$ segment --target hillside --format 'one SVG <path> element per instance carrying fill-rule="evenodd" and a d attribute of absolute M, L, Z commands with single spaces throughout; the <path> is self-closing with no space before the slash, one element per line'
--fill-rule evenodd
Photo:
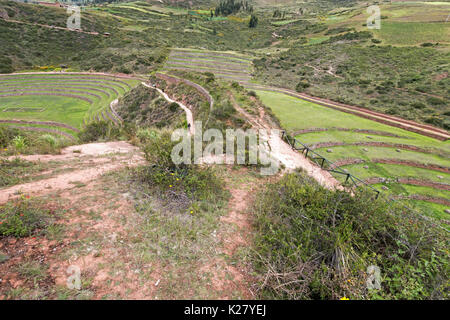
<path fill-rule="evenodd" d="M 66 2 L 30 3 L 0 0 L 0 299 L 52 299 L 251 300 L 448 300 L 448 234 L 450 227 L 450 30 L 448 1 L 216 0 L 80 1 L 81 28 L 68 29 Z M 368 28 L 369 5 L 380 8 L 380 29 Z"/>

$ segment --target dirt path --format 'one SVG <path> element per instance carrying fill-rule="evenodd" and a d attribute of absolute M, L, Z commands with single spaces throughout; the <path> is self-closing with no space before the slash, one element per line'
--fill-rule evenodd
<path fill-rule="evenodd" d="M 164 92 L 160 89 L 156 87 L 154 87 L 144 82 L 142 82 L 142 86 L 143 84 L 144 86 L 158 91 L 168 102 L 172 103 L 176 103 L 185 111 L 187 123 L 190 124 L 189 130 L 191 135 L 195 134 L 195 126 L 192 112 L 187 106 L 180 102 L 176 101 L 172 99 Z"/>
<path fill-rule="evenodd" d="M 221 221 L 234 227 L 234 231 L 231 236 L 228 236 L 222 239 L 224 244 L 223 252 L 227 255 L 228 258 L 232 258 L 240 247 L 244 247 L 250 245 L 250 240 L 251 220 L 249 212 L 248 212 L 252 197 L 251 191 L 253 191 L 250 186 L 245 184 L 235 189 L 230 190 L 231 194 L 229 205 L 228 215 L 222 217 Z M 228 263 L 226 270 L 234 277 L 234 286 L 241 294 L 243 299 L 248 299 L 253 297 L 253 293 L 249 290 L 250 288 L 246 280 L 248 274 L 238 265 L 233 265 Z M 227 278 L 226 277 L 222 277 L 222 281 Z"/>
<path fill-rule="evenodd" d="M 267 180 L 252 176 L 246 167 L 236 172 L 230 168 L 224 173 L 231 197 L 223 215 L 218 217 L 216 241 L 207 245 L 216 249 L 204 253 L 205 259 L 195 271 L 183 265 L 184 260 L 180 260 L 180 266 L 168 266 L 154 252 L 151 259 L 145 253 L 158 247 L 158 241 L 143 238 L 148 230 L 140 228 L 147 218 L 135 208 L 136 202 L 132 188 L 122 181 L 126 174 L 102 175 L 108 172 L 128 166 L 133 166 L 143 162 L 142 157 L 137 149 L 125 142 L 87 144 L 67 148 L 59 155 L 41 155 L 21 156 L 27 160 L 47 162 L 54 161 L 61 168 L 70 163 L 82 168 L 68 173 L 59 174 L 49 179 L 24 184 L 2 190 L 0 203 L 8 199 L 7 195 L 15 196 L 14 191 L 21 190 L 29 195 L 38 196 L 45 206 L 53 210 L 62 209 L 56 225 L 63 227 L 62 234 L 50 235 L 45 233 L 23 238 L 5 237 L 0 240 L 0 252 L 9 256 L 8 260 L 0 265 L 2 280 L 0 288 L 0 299 L 33 298 L 44 296 L 51 299 L 59 299 L 61 295 L 69 294 L 70 299 L 155 299 L 172 296 L 189 298 L 192 289 L 202 298 L 212 297 L 223 299 L 254 299 L 251 289 L 252 281 L 246 264 L 242 259 L 242 253 L 251 243 L 252 214 L 251 209 L 256 189 Z M 69 266 L 80 267 L 83 290 L 68 291 L 66 286 Z M 30 262 L 38 263 L 43 276 L 37 280 L 31 275 L 24 275 L 18 268 Z M 188 284 L 178 284 L 194 278 L 205 278 L 192 287 Z M 169 293 L 170 288 L 179 285 L 183 292 Z M 84 163 L 95 161 L 89 169 Z M 14 296 L 15 290 L 22 290 Z"/>
<path fill-rule="evenodd" d="M 69 162 L 75 160 L 84 160 L 97 163 L 96 167 L 73 171 L 68 173 L 63 173 L 51 178 L 12 186 L 4 189 L 0 189 L 0 204 L 7 202 L 10 199 L 24 193 L 35 196 L 40 195 L 38 196 L 54 193 L 61 190 L 71 189 L 79 185 L 84 184 L 96 179 L 105 173 L 111 171 L 128 166 L 135 166 L 144 163 L 143 157 L 140 151 L 135 147 L 125 142 L 109 142 L 105 143 L 94 143 L 69 147 L 64 149 L 61 155 L 38 155 L 20 156 L 21 159 L 29 161 L 38 162 L 58 161 Z M 16 157 L 9 157 L 10 160 Z"/>
<path fill-rule="evenodd" d="M 254 216 L 252 210 L 252 206 L 255 196 L 259 187 L 263 185 L 269 179 L 268 177 L 257 179 L 250 177 L 247 168 L 240 168 L 238 172 L 229 172 L 226 180 L 226 184 L 231 196 L 228 205 L 227 213 L 220 218 L 223 227 L 217 231 L 221 246 L 219 250 L 219 254 L 202 267 L 201 271 L 213 274 L 211 281 L 211 286 L 214 291 L 219 293 L 217 299 L 254 299 L 256 295 L 251 291 L 253 280 L 247 266 L 241 257 L 250 246 L 252 242 L 252 232 Z"/>
<path fill-rule="evenodd" d="M 132 243 L 127 242 L 136 235 L 131 232 L 135 217 L 133 202 L 124 191 L 116 186 L 114 178 L 105 176 L 78 187 L 58 190 L 42 199 L 46 202 L 45 206 L 58 215 L 56 227 L 62 228 L 60 232 L 53 235 L 39 234 L 24 238 L 4 237 L 0 240 L 0 252 L 8 255 L 8 260 L 0 264 L 1 283 L 0 288 L 0 299 L 73 299 L 155 299 L 155 284 L 161 276 L 157 262 L 138 264 L 131 248 Z M 81 272 L 82 289 L 78 290 L 69 290 L 66 285 L 70 275 L 69 266 L 78 267 Z M 22 273 L 19 269 L 29 263 L 33 263 L 38 276 Z"/>
<path fill-rule="evenodd" d="M 123 120 L 120 116 L 115 109 L 115 108 L 118 104 L 118 99 L 114 99 L 110 104 L 110 106 L 109 106 L 112 113 L 115 118 L 116 119 L 110 119 L 117 125 L 118 123 L 117 121 L 123 122 Z"/>
<path fill-rule="evenodd" d="M 320 168 L 312 163 L 301 154 L 292 149 L 278 134 L 272 134 L 272 128 L 265 118 L 265 114 L 262 108 L 260 108 L 258 117 L 251 115 L 241 108 L 232 95 L 230 95 L 230 99 L 237 111 L 243 115 L 253 126 L 256 129 L 266 129 L 268 134 L 265 138 L 268 142 L 271 153 L 270 154 L 288 169 L 293 170 L 299 168 L 303 169 L 306 173 L 312 177 L 323 186 L 330 189 L 334 189 L 339 188 L 340 184 L 330 173 Z"/>

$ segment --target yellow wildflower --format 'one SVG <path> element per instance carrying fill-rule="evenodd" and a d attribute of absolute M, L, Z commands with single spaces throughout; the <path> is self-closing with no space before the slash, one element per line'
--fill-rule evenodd
<path fill-rule="evenodd" d="M 340 300 L 349 300 L 349 298 L 348 298 L 344 296 L 345 297 L 340 298 Z"/>

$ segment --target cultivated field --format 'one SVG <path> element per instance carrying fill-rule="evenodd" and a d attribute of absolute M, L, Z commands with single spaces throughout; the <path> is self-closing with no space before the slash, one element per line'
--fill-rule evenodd
<path fill-rule="evenodd" d="M 200 50 L 178 49 L 174 48 L 171 52 L 165 66 L 166 69 L 175 69 L 200 72 L 211 72 L 217 77 L 232 81 L 246 82 L 251 79 L 252 63 L 252 57 L 231 52 L 220 52 Z"/>
<path fill-rule="evenodd" d="M 279 118 L 283 127 L 300 141 L 307 144 L 319 153 L 349 172 L 371 184 L 383 192 L 398 197 L 408 198 L 408 205 L 417 208 L 429 215 L 449 221 L 450 215 L 444 211 L 450 207 L 450 143 L 446 141 L 441 141 L 411 132 L 379 123 L 288 96 L 284 94 L 264 91 L 256 91 L 265 104 L 270 107 Z M 341 179 L 341 175 L 335 177 Z"/>
<path fill-rule="evenodd" d="M 25 130 L 54 132 L 58 130 L 70 135 L 76 133 L 83 125 L 95 120 L 118 121 L 110 107 L 110 103 L 121 96 L 137 84 L 137 80 L 116 77 L 100 74 L 84 74 L 42 73 L 40 74 L 17 74 L 0 76 L 0 124 L 5 125 L 18 126 Z"/>
<path fill-rule="evenodd" d="M 432 42 L 449 43 L 450 26 L 446 21 L 450 8 L 450 2 L 400 2 L 380 5 L 381 21 L 381 29 L 373 29 L 375 36 L 386 44 L 399 45 L 416 45 L 427 42 Z M 369 16 L 366 11 L 366 5 L 363 8 L 351 10 L 337 10 L 332 14 L 327 16 L 325 22 L 330 28 L 335 27 L 345 27 L 354 28 L 357 30 L 367 30 L 364 24 Z"/>

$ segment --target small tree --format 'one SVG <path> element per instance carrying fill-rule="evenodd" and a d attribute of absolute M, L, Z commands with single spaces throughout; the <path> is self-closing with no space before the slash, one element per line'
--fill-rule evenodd
<path fill-rule="evenodd" d="M 254 15 L 252 13 L 249 23 L 249 27 L 252 28 L 256 27 L 258 22 L 258 18 Z"/>

